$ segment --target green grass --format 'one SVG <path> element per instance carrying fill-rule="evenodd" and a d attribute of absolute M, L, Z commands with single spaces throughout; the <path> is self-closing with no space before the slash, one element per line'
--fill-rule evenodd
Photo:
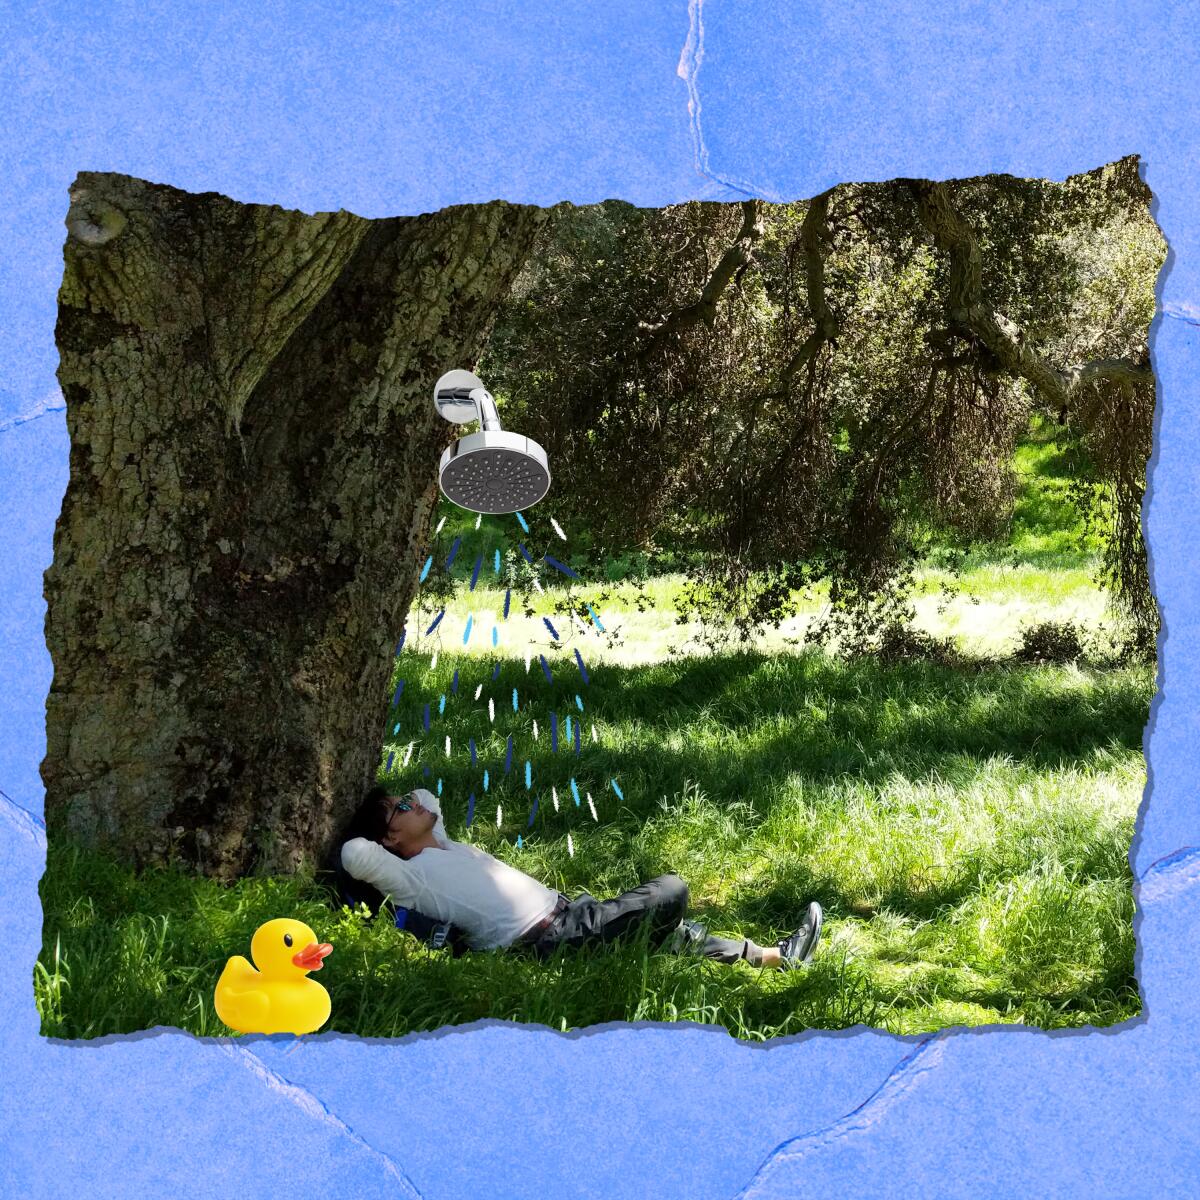
<path fill-rule="evenodd" d="M 1140 745 L 1154 684 L 1151 667 L 886 664 L 797 651 L 797 639 L 824 599 L 814 594 L 799 617 L 746 652 L 677 655 L 689 628 L 676 623 L 677 575 L 648 581 L 655 608 L 641 612 L 633 587 L 618 585 L 603 611 L 620 644 L 581 640 L 593 680 L 584 688 L 569 660 L 558 659 L 553 687 L 523 655 L 557 600 L 553 587 L 537 600 L 537 616 L 504 623 L 501 676 L 492 682 L 489 614 L 503 605 L 488 564 L 475 594 L 458 588 L 444 622 L 436 670 L 426 641 L 414 635 L 393 676 L 409 680 L 400 709 L 390 712 L 381 766 L 391 752 L 396 783 L 441 785 L 448 829 L 564 891 L 607 895 L 669 870 L 689 881 L 695 910 L 713 931 L 769 941 L 791 930 L 807 899 L 820 899 L 828 916 L 820 953 L 808 970 L 780 975 L 651 953 L 638 944 L 561 956 L 545 965 L 515 953 L 433 954 L 386 922 L 338 907 L 313 877 L 247 878 L 230 887 L 168 869 L 135 875 L 95 854 L 51 845 L 43 884 L 44 948 L 33 979 L 45 1034 L 81 1038 L 171 1024 L 205 1035 L 227 1033 L 212 1012 L 212 988 L 228 955 L 247 952 L 254 928 L 275 915 L 300 917 L 336 948 L 319 978 L 333 994 L 332 1029 L 383 1037 L 495 1017 L 567 1029 L 620 1020 L 689 1020 L 722 1025 L 744 1040 L 863 1023 L 905 1033 L 1001 1021 L 1053 1028 L 1117 1023 L 1141 1009 L 1133 973 L 1132 890 L 1127 856 L 1146 773 Z M 932 564 L 921 574 L 916 623 L 977 655 L 1004 654 L 1033 621 L 1070 619 L 1096 628 L 1106 603 L 1094 580 L 1095 554 L 1066 495 L 1064 455 L 1040 428 L 1016 456 L 1022 486 L 1009 542 L 974 553 L 946 601 L 947 574 Z M 457 568 L 469 573 L 476 554 L 497 544 L 499 525 L 451 518 L 442 538 L 463 537 Z M 586 706 L 582 753 L 550 752 L 548 710 L 574 714 L 577 690 Z M 473 735 L 492 782 L 485 798 L 464 750 Z M 595 801 L 599 822 L 571 799 L 570 778 Z M 458 668 L 461 688 L 439 719 L 436 703 Z M 433 704 L 433 736 L 420 733 L 420 705 Z M 512 775 L 502 771 L 507 733 L 517 748 Z M 479 631 L 465 650 L 459 635 L 470 612 Z M 464 828 L 469 789 L 477 790 L 475 822 Z M 524 758 L 531 760 L 534 792 L 524 790 Z M 400 766 L 408 742 L 417 743 L 407 770 Z M 541 800 L 532 828 L 527 824 L 533 794 Z M 431 612 L 409 621 L 422 632 Z"/>
<path fill-rule="evenodd" d="M 1013 565 L 982 562 L 957 576 L 932 566 L 919 571 L 914 599 L 916 628 L 953 638 L 963 653 L 980 656 L 1009 654 L 1018 643 L 1022 629 L 1039 621 L 1072 621 L 1098 630 L 1106 625 L 1107 600 L 1086 568 L 1054 569 L 1027 564 Z M 619 584 L 608 589 L 609 598 L 600 608 L 606 629 L 620 634 L 621 642 L 611 647 L 592 644 L 590 653 L 608 661 L 634 666 L 660 660 L 682 649 L 697 649 L 698 623 L 677 621 L 678 598 L 685 579 L 679 574 L 650 579 L 644 590 L 655 606 L 640 613 L 633 585 Z M 491 618 L 503 610 L 504 590 L 480 583 L 474 593 L 459 591 L 446 606 L 445 629 L 461 632 L 468 614 L 474 614 L 476 624 L 468 652 L 489 657 Z M 791 653 L 802 640 L 809 622 L 824 610 L 828 587 L 819 586 L 800 602 L 797 615 L 759 636 L 754 646 L 765 653 Z M 548 614 L 557 623 L 566 594 L 550 590 L 538 602 L 537 615 L 528 620 L 514 608 L 503 626 L 501 652 L 546 638 L 541 615 Z M 410 626 L 423 633 L 441 605 L 423 607 L 410 619 Z M 451 645 L 448 631 L 438 640 Z M 948 600 L 942 588 L 954 588 Z"/>
<path fill-rule="evenodd" d="M 443 783 L 448 828 L 557 887 L 604 895 L 673 869 L 690 882 L 695 908 L 714 931 L 770 940 L 788 931 L 808 898 L 819 898 L 828 913 L 823 949 L 811 970 L 786 976 L 648 954 L 637 946 L 569 956 L 545 966 L 508 953 L 437 956 L 383 922 L 332 907 L 322 889 L 306 877 L 246 879 L 232 888 L 165 870 L 138 878 L 96 856 L 53 847 L 45 883 L 46 945 L 36 982 L 45 1033 L 77 1038 L 171 1023 L 201 1034 L 218 1033 L 210 992 L 226 956 L 245 952 L 257 923 L 285 913 L 306 920 L 337 949 L 321 977 L 335 998 L 331 1028 L 383 1037 L 493 1016 L 570 1028 L 617 1020 L 700 1020 L 752 1039 L 863 1022 L 907 1033 L 953 1023 L 1023 1021 L 1046 1027 L 1119 1021 L 1137 1012 L 1127 853 L 1144 778 L 1140 739 L 1153 682 L 1146 667 L 1100 673 L 1068 667 L 963 669 L 842 662 L 815 654 L 774 657 L 741 653 L 640 667 L 597 666 L 587 693 L 601 736 L 578 757 L 550 753 L 542 731 L 533 768 L 543 801 L 531 835 L 524 781 L 498 767 L 507 731 L 526 745 L 530 716 L 499 710 L 491 742 L 483 750 L 500 780 L 464 830 L 470 771 L 462 754 L 445 763 L 440 734 L 425 745 Z M 433 689 L 459 665 L 465 684 L 485 674 L 480 661 L 442 655 Z M 466 704 L 447 708 L 446 730 L 454 743 L 480 721 Z M 528 681 L 522 661 L 508 661 L 491 694 L 502 696 Z M 572 774 L 596 800 L 600 824 L 569 797 Z M 560 793 L 558 814 L 543 796 L 552 781 Z M 604 784 L 619 779 L 625 803 Z"/>

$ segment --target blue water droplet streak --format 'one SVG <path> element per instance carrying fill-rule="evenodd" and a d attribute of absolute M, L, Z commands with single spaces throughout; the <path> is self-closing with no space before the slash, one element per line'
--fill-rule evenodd
<path fill-rule="evenodd" d="M 545 562 L 567 576 L 578 580 L 580 577 L 575 571 L 558 560 L 548 555 L 544 555 Z"/>

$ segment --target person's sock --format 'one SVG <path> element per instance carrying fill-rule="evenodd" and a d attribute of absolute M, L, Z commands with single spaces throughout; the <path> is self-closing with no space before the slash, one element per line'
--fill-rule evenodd
<path fill-rule="evenodd" d="M 763 958 L 764 948 L 746 938 L 743 953 L 744 960 L 750 965 L 757 968 L 762 966 Z"/>

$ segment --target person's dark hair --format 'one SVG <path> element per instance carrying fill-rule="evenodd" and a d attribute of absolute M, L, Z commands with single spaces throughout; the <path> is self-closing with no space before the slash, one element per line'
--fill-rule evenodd
<path fill-rule="evenodd" d="M 360 837 L 379 843 L 387 832 L 388 813 L 385 801 L 393 794 L 393 790 L 377 783 L 367 791 L 347 826 L 341 839 L 342 843 Z"/>
<path fill-rule="evenodd" d="M 385 802 L 396 790 L 378 784 L 371 787 L 364 795 L 358 807 L 330 851 L 327 867 L 332 876 L 331 883 L 340 901 L 353 906 L 363 903 L 376 915 L 386 904 L 383 895 L 371 885 L 351 876 L 341 864 L 341 848 L 349 840 L 360 837 L 379 843 L 387 829 L 388 807 Z"/>

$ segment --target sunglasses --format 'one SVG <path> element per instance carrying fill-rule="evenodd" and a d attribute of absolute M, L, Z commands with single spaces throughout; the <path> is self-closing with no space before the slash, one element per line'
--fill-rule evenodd
<path fill-rule="evenodd" d="M 396 801 L 389 812 L 388 821 L 391 821 L 397 813 L 406 813 L 412 811 L 415 807 L 415 805 L 409 798 L 404 798 Z"/>

